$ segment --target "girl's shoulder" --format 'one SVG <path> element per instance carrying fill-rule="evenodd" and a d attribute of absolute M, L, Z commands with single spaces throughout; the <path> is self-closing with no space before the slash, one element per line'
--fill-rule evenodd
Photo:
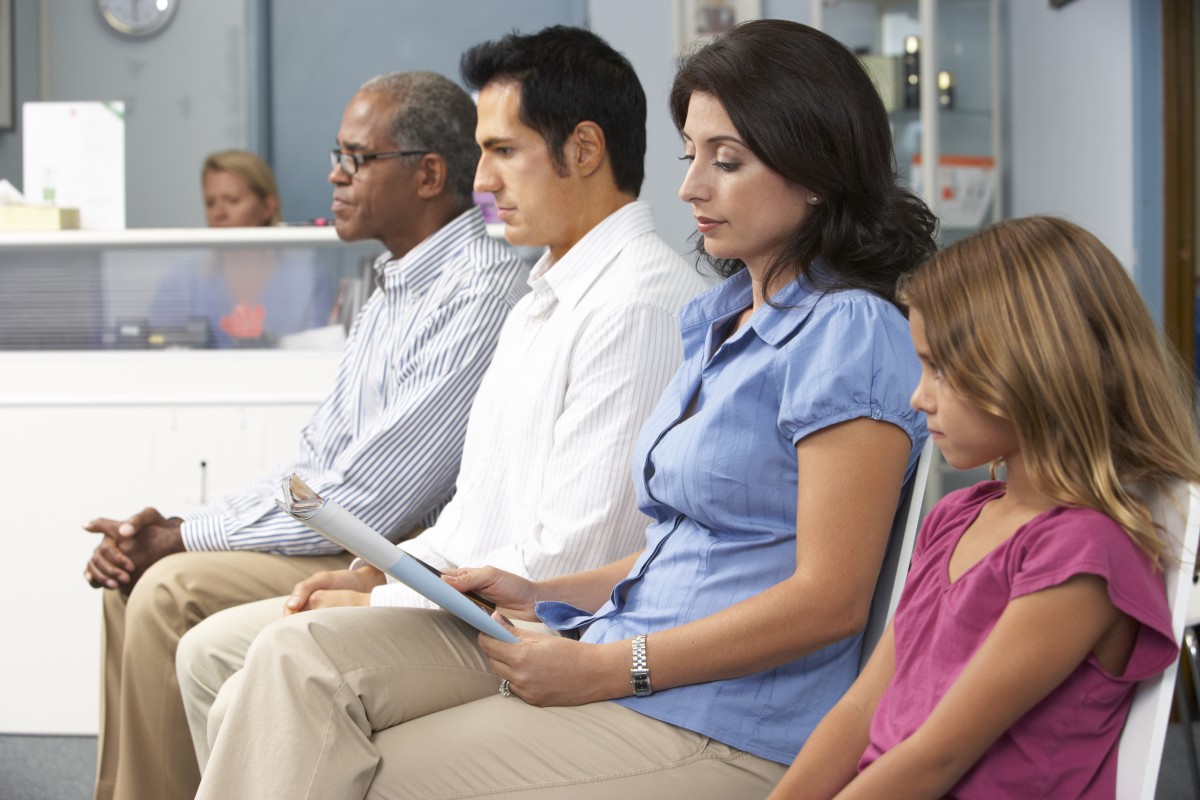
<path fill-rule="evenodd" d="M 1025 561 L 1056 562 L 1064 565 L 1079 564 L 1111 569 L 1121 573 L 1131 558 L 1149 569 L 1149 561 L 1122 527 L 1106 514 L 1091 508 L 1064 505 L 1053 508 L 1039 515 L 1022 526 L 1014 536 L 1019 558 Z"/>
<path fill-rule="evenodd" d="M 1177 651 L 1162 573 L 1116 521 L 1099 511 L 1090 508 L 1060 506 L 1046 512 L 1025 525 L 1015 534 L 1008 560 L 1012 599 L 1060 585 L 1079 575 L 1091 575 L 1103 579 L 1111 605 L 1141 624 L 1139 654 L 1128 665 L 1122 680 L 1135 681 L 1159 671 L 1175 658 Z"/>

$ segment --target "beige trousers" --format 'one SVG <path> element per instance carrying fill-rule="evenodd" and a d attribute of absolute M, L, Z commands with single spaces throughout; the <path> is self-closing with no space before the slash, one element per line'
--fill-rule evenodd
<path fill-rule="evenodd" d="M 244 604 L 224 610 L 205 619 L 186 633 L 179 642 L 176 657 L 176 668 L 180 692 L 200 771 L 204 771 L 211 752 L 209 730 L 214 740 L 227 700 L 236 689 L 232 686 L 222 691 L 222 687 L 237 675 L 244 663 L 247 650 L 259 632 L 283 616 L 283 608 L 287 595 Z"/>
<path fill-rule="evenodd" d="M 181 553 L 166 557 L 147 570 L 128 597 L 115 590 L 104 590 L 101 668 L 101 712 L 95 797 L 99 800 L 172 800 L 193 797 L 200 776 L 176 681 L 175 654 L 180 635 L 205 617 L 230 606 L 287 593 L 295 583 L 322 569 L 340 569 L 350 561 L 347 555 L 316 557 L 286 557 L 260 553 Z"/>
<path fill-rule="evenodd" d="M 176 658 L 177 677 L 200 771 L 204 772 L 225 713 L 241 682 L 241 672 L 249 647 L 260 631 L 283 616 L 282 611 L 286 596 L 231 607 L 204 620 L 185 634 L 179 643 Z M 517 620 L 513 623 L 521 628 L 547 634 L 556 634 L 544 625 Z"/>
<path fill-rule="evenodd" d="M 700 735 L 643 716 L 615 703 L 540 709 L 497 693 L 499 682 L 476 645 L 476 632 L 442 611 L 387 608 L 344 608 L 310 612 L 278 620 L 264 629 L 248 651 L 241 689 L 231 700 L 198 793 L 197 798 L 427 798 L 504 797 L 543 800 L 609 798 L 752 798 L 766 796 L 787 767 L 730 748 Z"/>

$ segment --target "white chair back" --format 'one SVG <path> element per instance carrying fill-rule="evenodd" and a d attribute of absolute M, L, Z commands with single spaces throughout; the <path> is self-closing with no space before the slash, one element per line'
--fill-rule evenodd
<path fill-rule="evenodd" d="M 1116 796 L 1119 800 L 1154 800 L 1179 661 L 1177 660 L 1160 675 L 1139 684 L 1119 742 Z M 1174 635 L 1177 643 L 1181 641 L 1193 585 L 1192 578 L 1200 533 L 1200 486 L 1181 484 L 1167 497 L 1157 497 L 1152 506 L 1153 517 L 1178 544 L 1179 565 L 1169 565 L 1164 576 Z"/>
<path fill-rule="evenodd" d="M 927 439 L 894 520 L 887 549 L 876 585 L 865 631 L 859 671 L 864 667 L 892 616 L 898 603 L 905 582 L 922 516 L 921 511 L 933 456 L 933 442 Z"/>

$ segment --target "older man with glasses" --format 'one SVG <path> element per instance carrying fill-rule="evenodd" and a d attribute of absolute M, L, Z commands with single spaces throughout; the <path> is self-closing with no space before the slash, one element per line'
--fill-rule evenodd
<path fill-rule="evenodd" d="M 383 74 L 364 84 L 345 109 L 331 161 L 332 210 L 338 236 L 345 241 L 376 239 L 389 250 L 375 263 L 377 289 L 354 320 L 333 388 L 301 432 L 297 460 L 241 492 L 171 518 L 150 507 L 125 520 L 97 519 L 85 527 L 104 536 L 84 571 L 87 581 L 104 591 L 103 688 L 96 798 L 193 798 L 200 779 L 176 677 L 175 654 L 180 637 L 197 623 L 222 609 L 284 594 L 316 571 L 345 567 L 348 556 L 277 509 L 274 503 L 283 477 L 293 472 L 396 541 L 432 523 L 453 492 L 469 409 L 508 312 L 527 288 L 525 267 L 507 245 L 488 237 L 481 213 L 472 203 L 472 181 L 480 151 L 473 138 L 477 112 L 469 96 L 450 80 L 429 72 Z"/>

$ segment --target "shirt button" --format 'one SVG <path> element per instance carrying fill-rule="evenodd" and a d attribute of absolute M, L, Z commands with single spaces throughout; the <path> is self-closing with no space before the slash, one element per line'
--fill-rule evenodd
<path fill-rule="evenodd" d="M 874 420 L 880 420 L 882 417 L 882 411 L 878 408 L 873 408 L 871 414 L 871 418 Z"/>

